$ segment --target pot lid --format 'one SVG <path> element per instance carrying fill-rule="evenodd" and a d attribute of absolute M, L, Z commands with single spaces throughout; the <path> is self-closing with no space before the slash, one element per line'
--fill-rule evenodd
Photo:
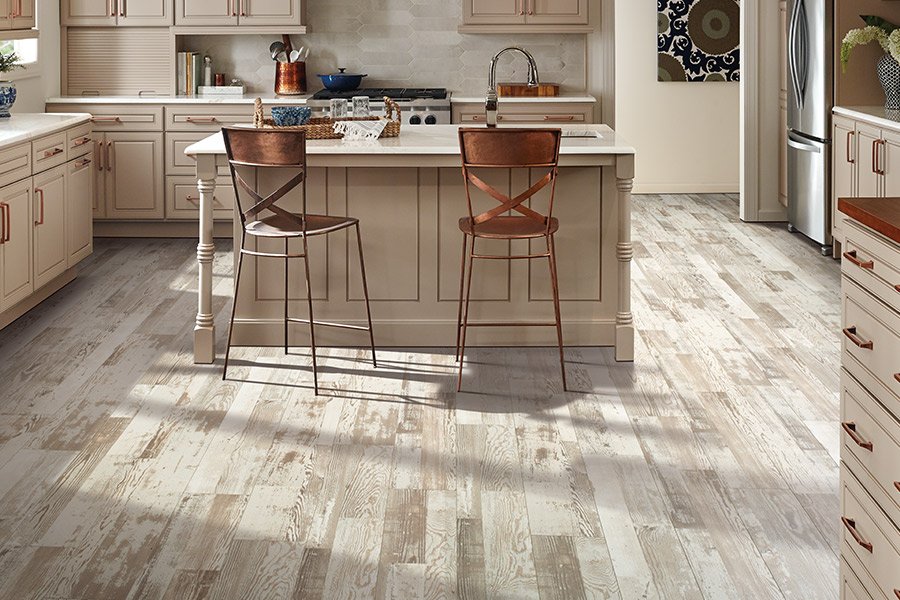
<path fill-rule="evenodd" d="M 339 73 L 323 74 L 319 74 L 318 77 L 366 77 L 368 74 L 362 74 L 346 73 L 346 68 L 339 68 Z"/>

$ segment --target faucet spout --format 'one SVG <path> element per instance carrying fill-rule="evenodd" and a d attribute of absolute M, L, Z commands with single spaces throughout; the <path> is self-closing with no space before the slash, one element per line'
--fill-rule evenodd
<path fill-rule="evenodd" d="M 527 86 L 534 87 L 538 86 L 540 81 L 536 62 L 533 56 L 527 51 L 520 47 L 512 46 L 503 49 L 493 56 L 490 62 L 489 77 L 489 88 L 487 93 L 485 105 L 486 117 L 486 122 L 488 127 L 496 127 L 498 118 L 498 101 L 496 79 L 496 68 L 500 57 L 507 52 L 517 52 L 523 54 L 528 62 Z"/>

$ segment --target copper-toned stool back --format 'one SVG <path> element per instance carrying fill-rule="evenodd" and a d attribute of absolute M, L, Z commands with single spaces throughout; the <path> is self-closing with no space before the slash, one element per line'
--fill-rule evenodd
<path fill-rule="evenodd" d="M 512 211 L 546 225 L 548 236 L 553 208 L 561 138 L 561 129 L 502 129 L 460 128 L 459 135 L 463 174 L 465 181 L 469 215 L 475 226 Z M 545 175 L 525 191 L 513 197 L 507 196 L 477 176 L 471 169 L 494 169 L 527 168 L 547 171 Z M 493 198 L 500 204 L 479 214 L 474 215 L 470 183 Z M 548 213 L 544 215 L 523 204 L 549 184 L 551 188 Z"/>
<path fill-rule="evenodd" d="M 247 225 L 247 220 L 256 220 L 266 210 L 277 215 L 305 231 L 306 199 L 305 189 L 302 197 L 302 209 L 300 217 L 278 206 L 277 202 L 299 185 L 305 185 L 306 175 L 306 137 L 304 131 L 280 131 L 245 128 L 222 128 L 223 135 L 235 191 L 235 196 L 243 226 Z M 267 169 L 274 170 L 297 169 L 296 174 L 265 197 L 258 193 L 258 187 L 248 183 L 244 176 L 249 171 L 255 171 L 258 181 L 259 172 Z"/>

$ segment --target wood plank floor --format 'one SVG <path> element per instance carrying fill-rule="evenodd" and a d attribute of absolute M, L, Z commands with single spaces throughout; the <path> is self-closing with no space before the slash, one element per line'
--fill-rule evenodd
<path fill-rule="evenodd" d="M 839 266 L 781 226 L 741 224 L 734 196 L 636 196 L 634 302 L 639 335 L 635 365 L 615 364 L 609 350 L 567 348 L 571 393 L 561 393 L 554 350 L 474 349 L 465 385 L 480 392 L 455 394 L 453 357 L 445 350 L 381 350 L 381 368 L 372 372 L 361 350 L 324 350 L 323 396 L 313 396 L 305 352 L 286 357 L 277 349 L 239 349 L 230 381 L 221 382 L 221 366 L 193 366 L 191 330 L 196 303 L 195 248 L 190 240 L 99 240 L 80 278 L 0 334 L 0 599 L 85 599 L 172 598 L 398 599 L 837 598 Z M 218 332 L 225 332 L 231 269 L 228 247 L 218 251 L 216 302 Z"/>

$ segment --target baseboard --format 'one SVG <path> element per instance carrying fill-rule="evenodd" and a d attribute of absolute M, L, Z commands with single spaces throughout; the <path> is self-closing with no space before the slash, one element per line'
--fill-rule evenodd
<path fill-rule="evenodd" d="M 633 194 L 704 194 L 721 193 L 734 194 L 739 193 L 739 183 L 732 184 L 712 183 L 708 184 L 700 183 L 657 183 L 645 184 L 635 183 L 633 191 Z"/>
<path fill-rule="evenodd" d="M 111 221 L 95 220 L 93 226 L 95 237 L 125 238 L 199 238 L 199 226 L 198 222 L 187 221 L 183 222 L 159 222 Z M 213 234 L 215 238 L 233 238 L 233 222 L 218 221 L 214 223 Z"/>
<path fill-rule="evenodd" d="M 774 209 L 762 210 L 757 213 L 756 218 L 751 220 L 743 219 L 746 222 L 756 222 L 760 223 L 773 222 L 787 222 L 788 220 L 786 208 L 780 207 L 782 208 Z"/>
<path fill-rule="evenodd" d="M 64 287 L 76 278 L 78 271 L 78 266 L 73 266 L 34 292 L 29 296 L 0 314 L 0 330 L 6 327 Z"/>

